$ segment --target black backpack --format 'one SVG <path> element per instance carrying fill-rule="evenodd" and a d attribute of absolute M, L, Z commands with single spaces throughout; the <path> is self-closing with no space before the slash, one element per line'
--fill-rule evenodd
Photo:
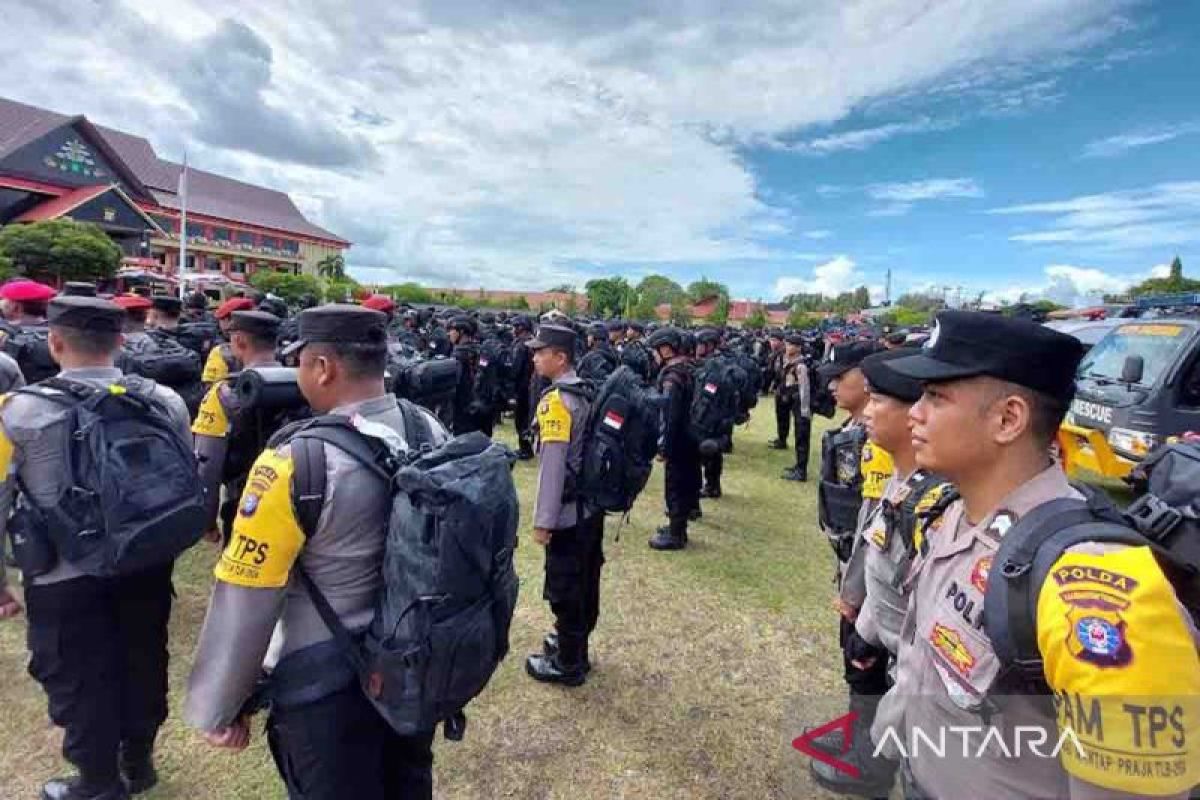
<path fill-rule="evenodd" d="M 406 455 L 394 454 L 382 442 L 359 433 L 346 417 L 320 416 L 281 431 L 271 446 L 290 441 L 295 468 L 293 486 L 297 515 L 308 537 L 315 533 L 327 486 L 323 442 L 340 448 L 391 485 L 393 496 L 382 569 L 384 584 L 372 623 L 360 638 L 346 630 L 324 596 L 302 570 L 298 572 L 319 613 L 353 665 L 364 694 L 395 731 L 405 736 L 431 731 L 441 722 L 446 738 L 460 739 L 465 725 L 464 707 L 482 691 L 509 650 L 509 632 L 520 586 L 513 562 L 519 511 L 511 470 L 516 454 L 480 433 L 465 434 L 433 450 L 427 421 L 416 407 L 401 399 L 406 441 L 414 448 Z"/>
<path fill-rule="evenodd" d="M 148 333 L 145 338 L 140 338 L 127 343 L 121 355 L 120 365 L 125 373 L 133 373 L 168 387 L 174 388 L 192 385 L 200 382 L 202 367 L 199 354 L 186 347 L 169 335 Z"/>
<path fill-rule="evenodd" d="M 473 405 L 479 410 L 486 413 L 492 413 L 502 406 L 504 398 L 504 392 L 506 363 L 510 363 L 511 351 L 506 355 L 506 349 L 498 339 L 490 338 L 480 343 L 478 347 L 478 359 L 474 376 L 474 396 Z"/>
<path fill-rule="evenodd" d="M 44 325 L 25 325 L 6 328 L 3 344 L 4 351 L 16 361 L 27 384 L 38 383 L 59 374 L 59 367 L 50 354 L 48 339 L 49 327 Z"/>
<path fill-rule="evenodd" d="M 596 391 L 586 383 L 574 385 L 559 384 L 557 388 L 584 398 L 591 405 L 586 425 L 581 474 L 575 477 L 575 494 L 582 500 L 607 513 L 628 513 L 649 479 L 657 451 L 660 428 L 659 408 L 653 392 L 646 388 L 640 376 L 628 367 L 622 365 Z"/>
<path fill-rule="evenodd" d="M 748 421 L 750 412 L 756 408 L 763 385 L 763 377 L 761 368 L 757 360 L 747 352 L 740 352 L 733 357 L 734 362 L 743 372 L 745 376 L 741 393 L 741 409 L 743 421 Z"/>
<path fill-rule="evenodd" d="M 56 377 L 20 391 L 65 405 L 69 411 L 63 424 L 64 488 L 60 497 L 46 508 L 35 506 L 24 486 L 14 519 L 14 535 L 39 537 L 50 542 L 58 555 L 90 576 L 109 577 L 126 575 L 172 561 L 201 537 L 207 520 L 202 489 L 197 478 L 192 442 L 182 437 L 173 424 L 167 409 L 154 395 L 152 383 L 136 377 L 126 377 L 108 388 L 98 388 Z"/>
<path fill-rule="evenodd" d="M 603 384 L 611 374 L 615 372 L 619 365 L 619 361 L 615 352 L 607 348 L 600 348 L 587 352 L 580 361 L 576 371 L 580 379 L 588 382 L 597 387 Z"/>
<path fill-rule="evenodd" d="M 722 442 L 731 435 L 735 424 L 740 415 L 745 381 L 744 372 L 730 360 L 719 356 L 708 360 L 695 372 L 694 391 L 689 412 L 689 426 L 694 439 L 702 445 L 706 442 Z"/>
<path fill-rule="evenodd" d="M 647 347 L 639 340 L 626 344 L 622 350 L 620 356 L 621 363 L 630 368 L 644 381 L 650 380 L 653 374 L 653 357 Z"/>
<path fill-rule="evenodd" d="M 212 348 L 220 342 L 222 338 L 218 324 L 214 321 L 181 323 L 176 330 L 176 338 L 182 346 L 198 354 L 202 360 L 206 360 Z"/>
<path fill-rule="evenodd" d="M 1045 503 L 1018 520 L 1004 535 L 994 561 L 985 597 L 985 630 L 1002 665 L 1000 679 L 1005 687 L 1048 693 L 1036 630 L 1037 605 L 1041 588 L 1054 564 L 1068 548 L 1088 541 L 1150 547 L 1183 606 L 1200 623 L 1200 481 L 1200 444 L 1171 444 L 1153 452 L 1135 472 L 1134 479 L 1147 492 L 1122 512 L 1099 490 L 1081 485 L 1074 487 L 1084 495 L 1084 499 L 1064 498 Z"/>

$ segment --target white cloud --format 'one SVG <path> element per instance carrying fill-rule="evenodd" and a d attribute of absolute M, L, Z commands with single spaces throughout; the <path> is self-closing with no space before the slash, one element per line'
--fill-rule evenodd
<path fill-rule="evenodd" d="M 983 196 L 983 189 L 971 178 L 936 178 L 905 182 L 872 184 L 866 187 L 866 193 L 874 200 L 898 203 L 905 203 L 952 198 L 977 198 Z"/>
<path fill-rule="evenodd" d="M 828 238 L 834 235 L 832 231 L 825 229 L 815 229 L 811 230 L 803 231 L 803 237 L 814 240 L 820 240 Z"/>
<path fill-rule="evenodd" d="M 778 138 L 769 138 L 761 143 L 773 149 L 800 154 L 821 156 L 846 151 L 862 151 L 895 137 L 937 131 L 949 130 L 957 126 L 958 122 L 951 120 L 938 121 L 927 118 L 923 118 L 909 122 L 890 123 L 878 126 L 844 131 L 807 140 L 789 141 Z"/>
<path fill-rule="evenodd" d="M 1138 273 L 1118 274 L 1092 267 L 1054 264 L 1043 268 L 1043 281 L 1010 286 L 987 292 L 985 299 L 990 302 L 1018 302 L 1023 298 L 1027 301 L 1047 299 L 1069 307 L 1081 307 L 1096 304 L 1102 301 L 1104 294 L 1121 294 L 1133 285 L 1151 277 L 1165 277 L 1170 265 L 1157 265 L 1144 272 Z"/>
<path fill-rule="evenodd" d="M 261 0 L 77 3 L 51 0 L 5 6 L 5 29 L 11 39 L 39 46 L 0 48 L 0 94 L 148 136 L 164 156 L 178 158 L 186 146 L 194 165 L 288 190 L 314 220 L 357 241 L 348 255 L 352 270 L 393 268 L 394 278 L 535 288 L 580 277 L 575 264 L 682 262 L 696 264 L 769 258 L 780 221 L 760 195 L 738 145 L 773 138 L 800 139 L 811 126 L 836 124 L 864 105 L 960 81 L 975 102 L 986 103 L 1041 82 L 1065 54 L 1087 51 L 1120 31 L 1125 0 L 1034 0 L 1021 4 L 910 0 L 648 4 L 628 0 L 564 5 L 551 14 L 534 3 L 505 4 L 503 15 L 482 0 L 401 3 Z M 935 124 L 914 114 L 908 121 L 806 139 L 819 152 L 851 150 Z M 210 43 L 228 40 L 237 45 L 229 63 Z M 246 106 L 246 85 L 263 108 Z M 236 37 L 224 20 L 238 21 Z"/>
<path fill-rule="evenodd" d="M 1058 243 L 1093 246 L 1101 249 L 1126 250 L 1153 248 L 1200 241 L 1200 181 L 1162 183 L 1151 187 L 1076 197 L 1067 200 L 1017 205 L 993 209 L 987 213 L 1006 215 L 1045 215 L 1053 218 L 1048 228 L 1012 234 L 1010 240 L 1029 243 Z"/>
<path fill-rule="evenodd" d="M 1200 122 L 1192 122 L 1147 127 L 1134 131 L 1094 141 L 1086 146 L 1083 154 L 1084 158 L 1109 157 L 1119 156 L 1131 150 L 1171 141 L 1187 135 L 1200 134 Z"/>
<path fill-rule="evenodd" d="M 844 255 L 839 255 L 831 260 L 814 267 L 809 277 L 782 277 L 777 280 L 774 287 L 774 293 L 776 297 L 802 293 L 813 294 L 818 293 L 831 296 L 852 290 L 867 283 L 864 277 L 857 267 L 856 262 Z"/>

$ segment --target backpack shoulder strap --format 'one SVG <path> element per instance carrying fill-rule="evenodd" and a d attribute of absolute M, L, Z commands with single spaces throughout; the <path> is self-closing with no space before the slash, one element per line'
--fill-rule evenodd
<path fill-rule="evenodd" d="M 1020 684 L 1041 688 L 1045 686 L 1043 664 L 1037 639 L 1036 608 L 1042 584 L 1056 561 L 1069 548 L 1085 542 L 1109 542 L 1136 545 L 1147 544 L 1145 538 L 1110 513 L 1096 497 L 1060 498 L 1041 505 L 1022 518 L 1004 535 L 995 558 L 985 596 L 985 629 L 1002 664 L 1001 678 L 1016 678 Z"/>
<path fill-rule="evenodd" d="M 410 401 L 401 398 L 397 401 L 404 419 L 404 433 L 406 442 L 414 454 L 419 455 L 429 451 L 433 446 L 433 436 L 428 421 L 418 407 Z"/>

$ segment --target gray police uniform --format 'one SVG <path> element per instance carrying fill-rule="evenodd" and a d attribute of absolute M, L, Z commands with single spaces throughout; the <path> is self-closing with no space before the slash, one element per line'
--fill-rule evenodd
<path fill-rule="evenodd" d="M 99 794 L 118 785 L 118 753 L 123 764 L 147 765 L 157 731 L 167 715 L 167 628 L 172 602 L 171 563 L 118 578 L 91 577 L 63 558 L 51 570 L 25 582 L 29 624 L 30 673 L 47 692 L 50 718 L 65 730 L 62 752 L 80 771 L 82 786 Z M 0 410 L 0 441 L 4 480 L 0 516 L 6 517 L 19 487 L 35 504 L 55 504 L 65 488 L 62 443 L 67 408 L 52 398 L 61 391 L 47 386 L 38 386 L 8 397 Z M 122 312 L 112 304 L 92 298 L 58 299 L 51 304 L 52 324 L 117 332 Z M 124 377 L 114 366 L 63 370 L 58 378 L 104 389 Z M 188 440 L 188 416 L 182 400 L 171 390 L 155 385 L 152 394 L 164 405 L 183 442 Z"/>

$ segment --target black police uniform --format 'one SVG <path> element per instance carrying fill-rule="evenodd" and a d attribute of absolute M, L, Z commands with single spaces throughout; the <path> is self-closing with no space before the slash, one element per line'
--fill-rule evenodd
<path fill-rule="evenodd" d="M 721 448 L 713 452 L 701 454 L 702 484 L 700 494 L 701 498 L 718 499 L 723 495 L 722 482 L 724 459 L 724 452 Z M 720 343 L 720 336 L 716 331 L 706 330 L 700 332 L 696 338 L 698 343 L 713 348 L 706 357 L 696 360 L 698 369 L 702 369 L 706 361 L 728 357 L 715 349 Z M 732 447 L 732 441 L 722 445 Z"/>
<path fill-rule="evenodd" d="M 534 374 L 531 352 L 527 344 L 532 338 L 532 324 L 527 317 L 518 317 L 514 322 L 515 338 L 512 347 L 513 380 L 514 394 L 514 425 L 518 435 L 519 445 L 518 455 L 523 461 L 533 458 L 533 437 L 531 429 L 533 418 L 532 413 L 536 400 L 531 395 L 531 384 Z"/>
<path fill-rule="evenodd" d="M 689 428 L 690 410 L 694 393 L 694 377 L 692 363 L 682 356 L 682 337 L 677 329 L 666 328 L 654 332 L 649 341 L 649 346 L 670 345 L 677 355 L 659 370 L 657 385 L 663 399 L 661 445 L 660 454 L 665 462 L 665 497 L 669 526 L 659 529 L 650 542 L 651 548 L 663 550 L 683 549 L 687 544 L 689 518 L 698 510 L 702 478 L 698 445 Z"/>
<path fill-rule="evenodd" d="M 51 571 L 25 580 L 28 615 L 29 672 L 46 690 L 50 720 L 64 728 L 63 755 L 80 770 L 79 778 L 50 781 L 41 796 L 53 800 L 121 800 L 130 791 L 144 791 L 157 781 L 151 756 L 158 729 L 167 717 L 168 624 L 172 603 L 172 562 L 113 579 L 93 577 L 61 557 Z M 25 394 L 8 397 L 0 410 L 0 433 L 5 505 L 16 490 L 21 496 L 20 502 L 43 505 L 60 499 L 64 472 L 57 438 L 65 422 L 64 406 L 47 395 Z M 91 297 L 70 296 L 49 303 L 49 325 L 91 332 L 120 333 L 125 312 L 110 302 Z M 110 386 L 123 376 L 115 366 L 64 370 L 59 378 L 99 388 Z M 168 411 L 170 423 L 186 441 L 188 418 L 182 399 L 168 389 L 155 385 L 151 391 Z"/>
<path fill-rule="evenodd" d="M 454 347 L 453 356 L 460 364 L 459 380 L 454 397 L 452 431 L 457 436 L 476 431 L 480 431 L 491 437 L 494 423 L 490 414 L 481 414 L 476 402 L 475 391 L 476 378 L 479 372 L 480 350 L 477 342 L 460 340 L 459 344 Z M 479 328 L 471 317 L 462 316 L 454 319 L 449 327 L 474 340 Z"/>

